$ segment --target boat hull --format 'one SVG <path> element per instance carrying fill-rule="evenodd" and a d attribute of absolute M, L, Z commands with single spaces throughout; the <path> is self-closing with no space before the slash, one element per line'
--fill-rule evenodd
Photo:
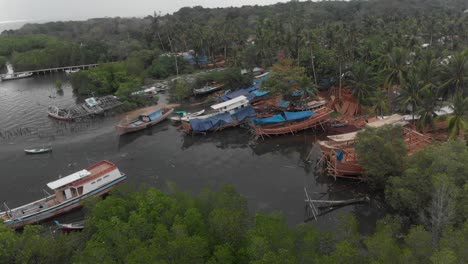
<path fill-rule="evenodd" d="M 116 129 L 118 134 L 121 135 L 142 130 L 159 123 L 163 121 L 168 118 L 169 115 L 173 113 L 174 109 L 170 107 L 167 112 L 164 113 L 161 117 L 156 120 L 148 122 L 146 122 L 140 125 L 131 127 L 127 124 L 121 125 L 117 125 Z"/>
<path fill-rule="evenodd" d="M 316 115 L 310 117 L 305 120 L 298 122 L 284 123 L 277 125 L 254 126 L 255 133 L 260 136 L 265 135 L 279 135 L 293 133 L 321 125 L 329 121 L 330 114 L 334 111 L 330 109 L 325 107 L 316 111 Z"/>
<path fill-rule="evenodd" d="M 20 76 L 10 77 L 4 77 L 0 79 L 3 81 L 14 80 L 26 78 L 32 77 L 33 74 L 31 73 L 29 74 Z"/>
<path fill-rule="evenodd" d="M 204 88 L 197 89 L 193 89 L 193 93 L 196 95 L 201 95 L 208 94 L 219 90 L 225 85 L 223 84 L 215 86 L 214 86 L 209 89 L 202 89 Z"/>
<path fill-rule="evenodd" d="M 24 150 L 26 154 L 40 154 L 52 152 L 52 149 L 37 150 L 39 151 L 26 149 Z"/>
<path fill-rule="evenodd" d="M 52 207 L 46 209 L 35 214 L 29 215 L 23 218 L 17 218 L 5 221 L 4 223 L 8 226 L 16 229 L 24 227 L 26 225 L 31 224 L 38 223 L 43 221 L 71 211 L 81 207 L 82 206 L 81 202 L 85 199 L 89 197 L 101 196 L 107 193 L 114 187 L 128 178 L 126 175 L 122 175 L 121 177 L 91 192 L 81 196 L 74 198 Z"/>
<path fill-rule="evenodd" d="M 48 113 L 48 115 L 49 117 L 57 120 L 66 121 L 71 121 L 74 119 L 70 117 L 65 117 L 53 114 L 54 113 Z"/>

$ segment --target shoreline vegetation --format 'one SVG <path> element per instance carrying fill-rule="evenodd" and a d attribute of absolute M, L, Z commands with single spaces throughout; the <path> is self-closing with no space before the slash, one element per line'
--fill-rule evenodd
<path fill-rule="evenodd" d="M 0 259 L 12 263 L 100 262 L 107 263 L 303 263 L 467 263 L 468 223 L 468 149 L 466 139 L 468 132 L 468 2 L 460 0 L 433 0 L 395 1 L 376 0 L 340 2 L 304 2 L 294 1 L 267 6 L 210 9 L 201 7 L 183 8 L 171 15 L 151 15 L 144 18 L 108 18 L 26 25 L 19 30 L 3 32 L 0 36 L 0 63 L 10 61 L 17 70 L 32 70 L 36 68 L 101 62 L 99 67 L 71 74 L 71 82 L 76 93 L 83 96 L 112 94 L 121 98 L 128 110 L 151 103 L 148 98 L 131 95 L 155 80 L 168 79 L 171 102 L 203 101 L 208 105 L 215 97 L 195 97 L 191 90 L 215 82 L 224 84 L 224 91 L 252 86 L 253 68 L 260 67 L 270 72 L 270 77 L 261 83 L 261 89 L 271 92 L 271 100 L 295 98 L 299 101 L 325 94 L 337 110 L 331 117 L 348 122 L 339 110 L 350 106 L 344 98 L 352 98 L 352 116 L 359 112 L 366 124 L 367 118 L 397 113 L 406 114 L 408 125 L 422 133 L 434 132 L 436 124 L 445 123 L 444 139 L 409 155 L 402 128 L 388 125 L 378 128 L 367 128 L 357 134 L 353 147 L 366 178 L 364 183 L 389 207 L 389 215 L 378 221 L 374 233 L 365 235 L 359 233 L 357 220 L 352 215 L 343 215 L 339 226 L 333 230 L 320 230 L 308 223 L 288 227 L 281 213 L 248 212 L 246 200 L 229 186 L 217 191 L 208 189 L 195 196 L 177 190 L 171 184 L 167 194 L 148 186 L 133 190 L 126 185 L 115 190 L 104 200 L 92 199 L 85 204 L 86 226 L 84 232 L 61 235 L 44 234 L 44 226 L 28 226 L 19 234 L 0 223 Z M 444 106 L 452 112 L 442 116 L 436 114 Z M 224 64 L 223 70 L 204 70 Z"/>

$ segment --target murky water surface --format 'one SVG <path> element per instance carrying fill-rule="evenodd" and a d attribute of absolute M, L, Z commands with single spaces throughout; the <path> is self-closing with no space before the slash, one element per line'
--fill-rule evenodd
<path fill-rule="evenodd" d="M 129 175 L 129 182 L 137 184 L 144 183 L 166 190 L 168 182 L 173 182 L 182 189 L 196 193 L 206 186 L 217 188 L 225 184 L 231 184 L 248 199 L 251 211 L 283 211 L 290 224 L 302 223 L 305 218 L 304 186 L 314 199 L 346 199 L 358 194 L 359 184 L 347 181 L 335 181 L 331 178 L 316 175 L 314 164 L 305 161 L 311 150 L 318 150 L 314 143 L 317 139 L 317 132 L 310 130 L 297 135 L 277 137 L 263 141 L 254 139 L 247 129 L 237 128 L 206 136 L 186 136 L 167 121 L 140 132 L 119 137 L 114 128 L 118 121 L 118 115 L 109 115 L 82 122 L 67 123 L 48 118 L 46 112 L 49 105 L 70 107 L 79 102 L 64 74 L 54 74 L 19 80 L 0 82 L 0 202 L 5 201 L 11 208 L 43 197 L 43 189 L 47 189 L 46 183 L 84 168 L 97 161 L 106 159 L 116 163 L 120 169 Z M 383 212 L 375 202 L 348 206 L 333 211 L 312 222 L 322 228 L 331 228 L 335 226 L 340 212 L 352 212 L 359 218 L 362 231 L 368 232 Z M 23 148 L 45 145 L 53 145 L 53 153 L 40 155 L 24 155 Z M 54 85 L 57 78 L 64 81 L 63 94 L 56 94 Z M 312 159 L 318 159 L 318 154 L 313 154 Z"/>

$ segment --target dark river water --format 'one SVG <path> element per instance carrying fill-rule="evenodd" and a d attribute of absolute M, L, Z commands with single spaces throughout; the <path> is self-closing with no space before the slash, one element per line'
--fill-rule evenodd
<path fill-rule="evenodd" d="M 313 148 L 312 160 L 319 158 L 318 148 L 314 143 L 322 132 L 310 130 L 298 135 L 291 135 L 256 141 L 247 129 L 237 128 L 205 136 L 186 136 L 168 121 L 164 122 L 146 130 L 120 137 L 114 132 L 119 116 L 111 115 L 81 122 L 66 123 L 48 118 L 46 112 L 49 105 L 70 107 L 78 102 L 70 85 L 62 73 L 0 83 L 0 202 L 6 202 L 10 208 L 41 198 L 48 182 L 82 169 L 99 160 L 106 159 L 116 163 L 119 168 L 129 176 L 128 181 L 137 185 L 143 183 L 167 190 L 168 183 L 173 182 L 182 190 L 196 193 L 206 186 L 215 188 L 227 184 L 232 185 L 249 200 L 250 211 L 282 211 L 291 225 L 305 221 L 305 186 L 313 199 L 349 199 L 359 194 L 362 184 L 348 181 L 336 181 L 332 178 L 316 175 L 314 164 L 304 161 Z M 371 199 L 370 203 L 346 206 L 326 214 L 311 222 L 321 228 L 333 228 L 341 211 L 352 213 L 359 219 L 361 232 L 368 233 L 383 212 L 378 203 Z M 53 153 L 40 155 L 25 155 L 23 148 L 45 145 L 53 145 Z M 56 95 L 54 84 L 58 78 L 64 81 L 63 95 Z M 165 101 L 164 94 L 160 100 Z"/>

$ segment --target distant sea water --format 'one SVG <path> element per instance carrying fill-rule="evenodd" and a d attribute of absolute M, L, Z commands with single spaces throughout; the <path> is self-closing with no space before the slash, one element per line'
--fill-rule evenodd
<path fill-rule="evenodd" d="M 19 29 L 24 25 L 28 23 L 42 23 L 51 22 L 48 20 L 16 20 L 12 21 L 0 21 L 0 35 L 3 31 L 8 30 L 15 30 Z"/>
<path fill-rule="evenodd" d="M 23 20 L 20 20 L 16 21 L 0 21 L 0 33 L 4 31 L 5 30 L 15 30 L 20 28 L 25 24 L 34 21 Z"/>

